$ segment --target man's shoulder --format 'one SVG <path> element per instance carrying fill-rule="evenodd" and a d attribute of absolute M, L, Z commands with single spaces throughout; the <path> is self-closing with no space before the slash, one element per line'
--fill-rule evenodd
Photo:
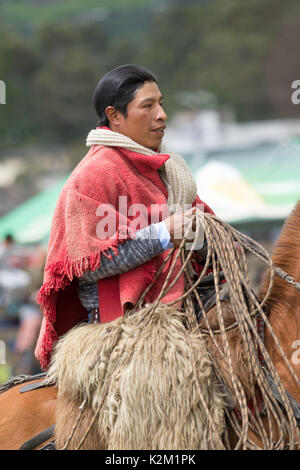
<path fill-rule="evenodd" d="M 86 156 L 82 161 L 82 166 L 86 166 L 90 167 L 93 166 L 96 170 L 98 169 L 102 171 L 105 167 L 109 168 L 113 166 L 119 165 L 122 159 L 122 153 L 118 148 L 99 145 L 93 145 L 90 150 Z"/>
<path fill-rule="evenodd" d="M 87 184 L 99 184 L 100 181 L 102 185 L 111 184 L 112 181 L 116 182 L 121 176 L 121 171 L 122 153 L 116 148 L 97 145 L 94 145 L 73 171 L 70 176 L 66 184 L 66 189 L 70 189 L 70 187 L 77 190 L 81 190 L 83 186 L 86 188 Z"/>
<path fill-rule="evenodd" d="M 121 156 L 121 152 L 117 148 L 97 145 L 93 145 L 88 152 L 82 159 L 74 169 L 71 176 L 76 178 L 81 175 L 87 173 L 89 174 L 94 173 L 103 172 L 104 169 L 116 166 L 120 163 Z"/>

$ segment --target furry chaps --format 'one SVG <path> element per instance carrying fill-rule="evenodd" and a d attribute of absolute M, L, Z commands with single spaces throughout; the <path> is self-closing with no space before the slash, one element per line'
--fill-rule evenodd
<path fill-rule="evenodd" d="M 222 437 L 225 427 L 223 398 L 216 382 L 210 359 L 199 330 L 188 331 L 186 314 L 161 304 L 154 310 L 148 305 L 139 311 L 119 318 L 109 323 L 77 326 L 60 339 L 56 346 L 48 374 L 48 381 L 58 385 L 59 391 L 56 426 L 56 447 L 63 448 L 80 413 L 79 407 L 85 397 L 87 406 L 68 446 L 68 450 L 76 448 L 95 412 L 99 411 L 95 423 L 83 444 L 81 449 L 222 449 Z"/>

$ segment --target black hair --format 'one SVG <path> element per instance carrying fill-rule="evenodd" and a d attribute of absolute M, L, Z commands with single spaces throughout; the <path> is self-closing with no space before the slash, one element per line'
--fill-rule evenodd
<path fill-rule="evenodd" d="M 7 235 L 6 233 L 4 240 L 9 243 L 13 243 L 14 241 L 14 240 L 13 236 L 9 233 Z"/>
<path fill-rule="evenodd" d="M 102 77 L 98 83 L 93 96 L 93 103 L 99 117 L 98 126 L 109 126 L 109 121 L 105 113 L 105 109 L 109 106 L 113 106 L 117 110 L 119 110 L 126 118 L 127 114 L 127 106 L 134 98 L 136 91 L 143 86 L 144 83 L 148 81 L 157 83 L 157 78 L 153 73 L 142 67 L 129 64 L 120 66 L 112 70 Z"/>

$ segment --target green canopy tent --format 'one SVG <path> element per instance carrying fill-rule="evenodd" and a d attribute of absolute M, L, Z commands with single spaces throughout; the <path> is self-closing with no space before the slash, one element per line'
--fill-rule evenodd
<path fill-rule="evenodd" d="M 64 177 L 55 185 L 37 194 L 19 206 L 0 218 L 0 239 L 3 239 L 8 232 L 13 236 L 17 243 L 25 244 L 46 243 L 48 239 L 50 231 L 52 218 L 55 207 L 59 194 L 68 177 Z"/>
<path fill-rule="evenodd" d="M 268 144 L 239 149 L 234 149 L 210 152 L 206 154 L 201 166 L 196 171 L 196 179 L 199 194 L 214 210 L 219 217 L 229 223 L 238 225 L 243 224 L 281 222 L 290 214 L 295 204 L 300 198 L 300 141 L 298 137 L 278 144 Z"/>

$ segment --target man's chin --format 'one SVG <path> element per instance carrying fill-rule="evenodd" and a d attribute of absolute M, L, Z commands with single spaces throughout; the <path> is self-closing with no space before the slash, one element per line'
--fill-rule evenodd
<path fill-rule="evenodd" d="M 162 137 L 161 139 L 158 140 L 158 139 L 154 142 L 155 141 L 141 142 L 142 141 L 138 142 L 137 140 L 135 141 L 144 147 L 145 147 L 151 150 L 156 151 L 160 146 L 162 141 Z"/>
<path fill-rule="evenodd" d="M 157 151 L 161 145 L 163 139 L 161 139 L 155 143 L 152 144 L 150 148 L 150 146 L 147 148 L 149 148 L 154 151 Z"/>

